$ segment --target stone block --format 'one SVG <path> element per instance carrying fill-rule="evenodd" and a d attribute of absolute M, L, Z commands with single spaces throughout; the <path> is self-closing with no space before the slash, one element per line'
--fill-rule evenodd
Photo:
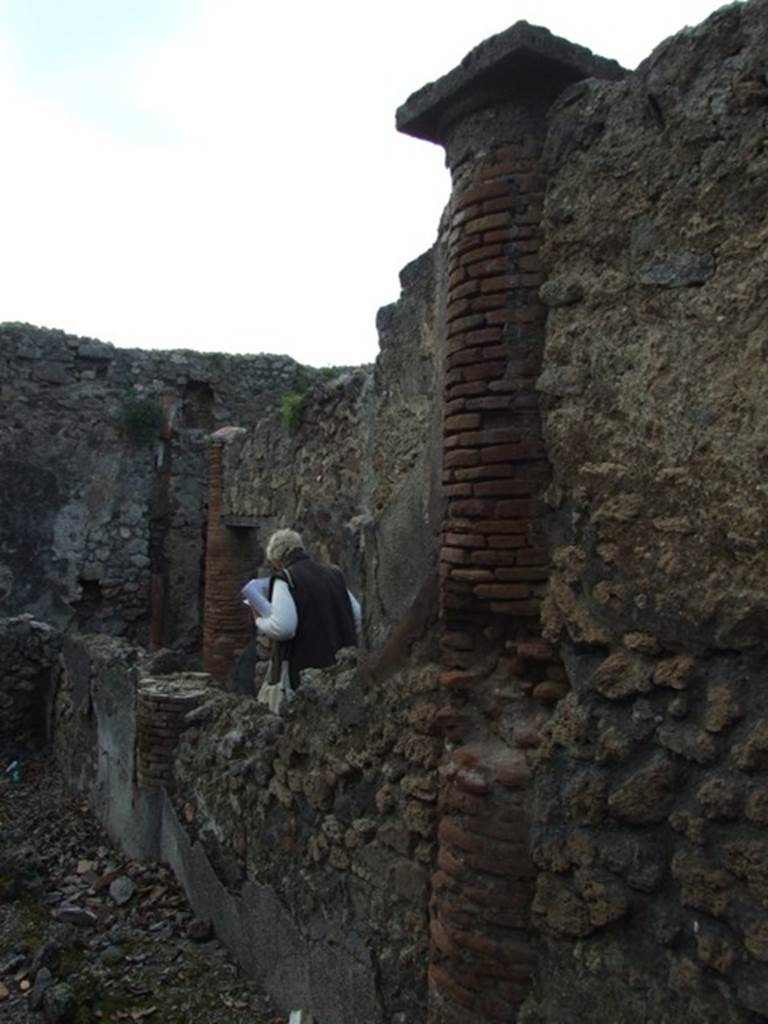
<path fill-rule="evenodd" d="M 588 905 L 561 879 L 553 874 L 543 873 L 538 876 L 532 906 L 532 912 L 535 917 L 540 919 L 545 928 L 556 935 L 577 938 L 587 937 L 596 928 L 590 921 Z"/>
<path fill-rule="evenodd" d="M 717 758 L 718 749 L 712 737 L 706 732 L 691 724 L 683 723 L 670 723 L 659 727 L 657 731 L 657 737 L 660 744 L 667 749 L 685 758 L 698 764 L 709 764 Z"/>
<path fill-rule="evenodd" d="M 709 688 L 704 716 L 704 726 L 709 732 L 718 733 L 728 728 L 743 717 L 744 709 L 739 686 L 734 682 L 720 682 L 713 685 Z"/>
<path fill-rule="evenodd" d="M 653 688 L 650 668 L 640 659 L 628 656 L 622 652 L 616 652 L 605 659 L 595 672 L 591 680 L 591 686 L 602 696 L 612 700 L 621 700 L 642 693 L 650 692 Z"/>
<path fill-rule="evenodd" d="M 663 821 L 669 813 L 674 803 L 678 771 L 674 759 L 666 753 L 654 753 L 609 795 L 608 804 L 611 813 L 619 820 L 632 825 L 654 824 Z"/>
<path fill-rule="evenodd" d="M 731 907 L 734 876 L 698 853 L 681 849 L 673 856 L 671 866 L 672 877 L 680 884 L 682 905 L 706 912 L 716 918 L 725 917 Z"/>

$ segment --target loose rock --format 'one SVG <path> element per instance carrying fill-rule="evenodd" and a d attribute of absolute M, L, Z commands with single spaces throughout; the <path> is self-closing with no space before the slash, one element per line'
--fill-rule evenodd
<path fill-rule="evenodd" d="M 110 896 L 118 906 L 124 905 L 132 899 L 136 891 L 136 884 L 130 879 L 124 876 L 117 878 L 111 882 L 109 889 Z"/>

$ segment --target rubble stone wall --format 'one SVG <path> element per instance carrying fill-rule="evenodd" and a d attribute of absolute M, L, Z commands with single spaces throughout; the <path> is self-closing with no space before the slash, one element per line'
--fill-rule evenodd
<path fill-rule="evenodd" d="M 0 327 L 0 475 L 5 493 L 0 512 L 0 615 L 26 612 L 60 627 L 122 635 L 142 643 L 175 644 L 189 650 L 199 646 L 207 472 L 207 438 L 211 431 L 232 421 L 248 425 L 278 405 L 281 396 L 313 373 L 283 356 L 240 357 L 186 352 L 147 352 L 114 348 L 108 344 L 24 325 L 5 324 Z"/>
<path fill-rule="evenodd" d="M 765 482 L 768 394 L 766 151 L 768 4 L 760 1 L 726 7 L 701 26 L 665 41 L 623 84 L 587 82 L 562 97 L 551 117 L 545 157 L 552 178 L 546 200 L 543 256 L 550 276 L 542 294 L 549 308 L 544 371 L 538 383 L 545 403 L 544 434 L 553 469 L 551 535 L 553 565 L 544 614 L 546 636 L 560 645 L 573 689 L 558 707 L 537 768 L 532 849 L 539 873 L 532 913 L 543 942 L 537 983 L 523 1019 L 551 1024 L 593 1017 L 629 1024 L 644 1020 L 757 1022 L 768 1018 L 768 648 L 768 523 Z"/>

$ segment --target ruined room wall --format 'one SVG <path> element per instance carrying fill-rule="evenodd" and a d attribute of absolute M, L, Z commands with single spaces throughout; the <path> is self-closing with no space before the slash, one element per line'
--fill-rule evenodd
<path fill-rule="evenodd" d="M 372 397 L 370 371 L 362 369 L 317 382 L 304 394 L 301 423 L 291 432 L 275 409 L 254 430 L 226 429 L 212 436 L 225 487 L 210 498 L 218 530 L 266 538 L 272 529 L 288 522 L 299 527 L 317 555 L 342 563 L 377 629 L 377 651 L 361 668 L 349 661 L 307 680 L 285 718 L 277 719 L 254 702 L 219 693 L 196 715 L 178 750 L 167 799 L 160 790 L 134 785 L 134 814 L 129 822 L 109 808 L 125 806 L 123 781 L 130 759 L 122 748 L 137 739 L 140 760 L 146 747 L 140 668 L 130 665 L 116 708 L 141 720 L 133 729 L 120 725 L 118 750 L 99 761 L 92 757 L 76 761 L 67 750 L 102 748 L 101 733 L 115 734 L 110 707 L 95 698 L 120 667 L 103 664 L 87 639 L 92 663 L 85 670 L 71 655 L 60 693 L 58 756 L 70 779 L 90 797 L 120 843 L 134 853 L 167 859 L 183 882 L 196 913 L 212 919 L 218 936 L 284 1008 L 311 1007 L 321 1021 L 407 1024 L 422 1018 L 426 997 L 430 880 L 435 858 L 437 766 L 443 745 L 436 726 L 437 650 L 434 637 L 435 593 L 423 594 L 434 571 L 437 531 L 429 512 L 432 493 L 423 476 L 435 482 L 439 407 L 434 401 L 432 326 L 435 280 L 431 253 L 403 272 L 403 297 L 379 317 L 387 349 L 375 372 L 383 392 Z M 418 549 L 416 558 L 401 546 L 369 547 L 371 535 L 378 544 L 376 513 L 389 516 L 390 532 L 400 531 Z M 82 678 L 90 679 L 91 711 L 81 693 L 79 711 L 71 687 Z M 387 591 L 368 597 L 378 571 L 393 573 Z M 217 556 L 215 571 L 236 571 Z M 242 564 L 245 578 L 258 566 Z M 103 770 L 116 758 L 115 773 Z"/>
<path fill-rule="evenodd" d="M 544 258 L 550 277 L 541 294 L 550 307 L 541 388 L 546 402 L 544 434 L 554 473 L 551 490 L 553 565 L 543 622 L 549 639 L 560 643 L 573 691 L 559 706 L 537 773 L 533 853 L 540 872 L 533 909 L 543 942 L 536 986 L 523 1018 L 549 1024 L 597 1017 L 621 1024 L 691 1020 L 755 1023 L 768 1017 L 768 738 L 766 497 L 768 265 L 766 114 L 767 104 L 768 3 L 762 1 L 723 9 L 698 28 L 668 40 L 623 85 L 585 83 L 561 100 L 552 118 L 545 154 L 552 177 L 546 201 Z"/>
<path fill-rule="evenodd" d="M 199 640 L 207 467 L 207 437 L 212 430 L 231 421 L 252 424 L 309 373 L 287 357 L 265 356 L 240 357 L 186 352 L 141 352 L 25 325 L 7 324 L 0 327 L 0 397 L 4 412 L 0 428 L 0 473 L 5 491 L 0 513 L 0 614 L 27 612 L 62 627 L 122 635 L 146 644 L 150 637 L 150 619 L 154 619 L 153 642 L 194 648 Z M 119 427 L 135 400 L 149 399 L 161 408 L 166 423 L 152 443 L 137 445 Z"/>
<path fill-rule="evenodd" d="M 375 372 L 380 392 L 372 396 L 370 371 L 363 368 L 329 379 L 317 374 L 304 393 L 301 422 L 288 431 L 278 408 L 281 393 L 305 387 L 301 378 L 288 387 L 277 380 L 271 407 L 251 387 L 261 419 L 252 431 L 251 407 L 230 407 L 207 426 L 205 453 L 216 449 L 228 486 L 210 498 L 221 536 L 262 539 L 286 521 L 302 529 L 311 548 L 321 557 L 341 563 L 362 600 L 379 649 L 360 671 L 350 661 L 307 682 L 284 720 L 277 719 L 253 702 L 218 693 L 181 744 L 168 794 L 151 782 L 158 757 L 167 762 L 169 737 L 165 706 L 157 699 L 155 729 L 147 727 L 153 704 L 144 699 L 141 653 L 109 637 L 69 637 L 64 654 L 56 703 L 55 754 L 71 785 L 88 798 L 115 841 L 132 856 L 167 859 L 182 882 L 197 913 L 212 919 L 218 935 L 286 1010 L 300 1005 L 316 1010 L 319 1021 L 408 1023 L 421 1018 L 426 998 L 429 882 L 435 857 L 436 767 L 443 747 L 434 722 L 437 672 L 434 628 L 437 533 L 435 502 L 440 428 L 435 379 L 433 320 L 436 279 L 432 253 L 403 271 L 403 297 L 379 316 L 386 352 Z M 231 543 L 223 543 L 228 563 L 214 557 L 216 571 L 235 572 Z M 198 493 L 188 466 L 178 484 Z M 243 558 L 243 579 L 259 567 Z M 377 534 L 377 516 L 386 519 L 386 537 Z M 138 474 L 131 483 L 133 495 L 141 491 Z"/>

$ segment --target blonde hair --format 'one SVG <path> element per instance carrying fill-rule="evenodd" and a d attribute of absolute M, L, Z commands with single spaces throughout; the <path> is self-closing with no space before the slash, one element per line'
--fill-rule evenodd
<path fill-rule="evenodd" d="M 268 542 L 266 550 L 266 558 L 273 565 L 283 562 L 286 555 L 295 550 L 304 550 L 303 541 L 299 533 L 290 529 L 280 529 L 273 533 Z"/>

